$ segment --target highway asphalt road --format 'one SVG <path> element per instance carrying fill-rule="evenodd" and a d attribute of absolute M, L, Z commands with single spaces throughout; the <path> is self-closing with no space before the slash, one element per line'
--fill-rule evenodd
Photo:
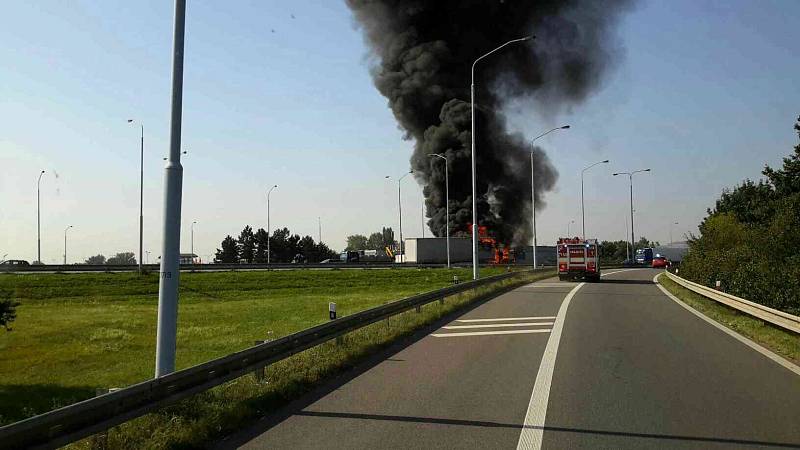
<path fill-rule="evenodd" d="M 552 279 L 524 286 L 482 304 L 408 344 L 398 345 L 361 367 L 245 430 L 218 443 L 219 448 L 267 449 L 390 448 L 570 449 L 575 448 L 640 449 L 645 448 L 800 448 L 800 369 L 791 365 L 787 368 L 704 321 L 665 295 L 653 281 L 655 269 L 608 270 L 600 283 L 570 283 Z"/>

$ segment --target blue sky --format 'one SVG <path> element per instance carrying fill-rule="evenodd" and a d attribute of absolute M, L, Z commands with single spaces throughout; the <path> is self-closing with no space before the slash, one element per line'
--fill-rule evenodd
<path fill-rule="evenodd" d="M 265 187 L 278 184 L 272 195 L 272 224 L 317 237 L 317 217 L 321 217 L 323 240 L 340 249 L 347 233 L 368 233 L 386 225 L 397 227 L 396 182 L 383 179 L 406 171 L 413 143 L 404 141 L 384 100 L 371 84 L 368 52 L 347 8 L 337 1 L 273 2 L 269 1 L 190 2 L 187 9 L 183 144 L 185 148 L 182 249 L 189 250 L 189 224 L 196 219 L 195 252 L 207 259 L 227 233 L 236 236 L 244 225 L 266 226 Z M 635 178 L 636 233 L 666 242 L 671 221 L 675 236 L 694 229 L 721 190 L 747 177 L 757 178 L 764 164 L 777 165 L 797 141 L 792 126 L 800 111 L 800 93 L 797 88 L 800 3 L 793 1 L 643 2 L 623 18 L 618 35 L 625 54 L 600 90 L 584 104 L 556 116 L 543 116 L 534 105 L 516 104 L 510 113 L 512 127 L 531 137 L 550 127 L 568 122 L 573 128 L 541 139 L 561 177 L 538 218 L 539 241 L 546 244 L 565 232 L 570 219 L 580 224 L 580 170 L 587 165 L 607 157 L 612 163 L 594 168 L 586 176 L 587 234 L 603 239 L 623 239 L 628 203 L 628 182 L 610 173 L 649 167 L 654 171 Z M 135 250 L 138 238 L 138 129 L 126 122 L 132 117 L 145 125 L 145 248 L 157 256 L 160 245 L 163 161 L 168 145 L 172 19 L 171 1 L 25 2 L 1 0 L 4 22 L 0 33 L 0 168 L 0 256 L 34 260 L 36 249 L 36 179 L 40 170 L 48 171 L 42 180 L 42 254 L 47 264 L 62 260 L 64 227 L 71 224 L 68 261 L 80 261 L 93 254 Z M 421 189 L 410 176 L 403 180 L 404 236 L 421 235 Z"/>

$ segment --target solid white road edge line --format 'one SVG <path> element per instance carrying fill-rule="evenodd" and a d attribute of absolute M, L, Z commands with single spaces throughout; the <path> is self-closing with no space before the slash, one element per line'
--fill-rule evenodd
<path fill-rule="evenodd" d="M 566 296 L 560 307 L 541 362 L 518 443 L 517 449 L 540 450 L 541 448 L 550 388 L 563 325 L 568 307 L 572 299 L 577 292 L 585 283 L 582 282 L 573 288 Z M 612 272 L 601 274 L 602 278 L 608 275 L 640 269 L 625 269 Z"/>
<path fill-rule="evenodd" d="M 787 360 L 779 355 L 732 330 L 728 328 L 716 321 L 708 317 L 685 303 L 663 287 L 656 279 L 663 274 L 659 273 L 653 279 L 653 281 L 665 295 L 687 310 L 705 321 L 758 352 L 782 366 L 800 376 L 800 367 Z"/>
<path fill-rule="evenodd" d="M 528 322 L 524 323 L 515 323 L 493 324 L 462 325 L 444 326 L 441 328 L 446 329 L 461 329 L 484 328 L 516 327 L 531 326 L 549 326 L 554 324 L 554 322 Z"/>
<path fill-rule="evenodd" d="M 450 333 L 432 334 L 430 336 L 437 337 L 452 337 L 475 336 L 496 335 L 519 334 L 542 333 L 546 333 L 552 330 L 548 328 L 546 329 L 518 330 L 495 331 L 479 332 Z"/>
<path fill-rule="evenodd" d="M 455 322 L 462 322 L 466 323 L 475 322 L 485 322 L 506 321 L 529 320 L 551 320 L 556 318 L 556 316 L 541 316 L 537 317 L 527 317 L 507 318 L 485 319 L 459 319 Z"/>
<path fill-rule="evenodd" d="M 537 450 L 541 449 L 544 425 L 555 362 L 567 310 L 573 297 L 585 283 L 580 283 L 567 294 L 560 307 L 543 355 L 536 378 L 534 387 L 530 400 L 517 447 L 518 450 L 523 449 Z"/>

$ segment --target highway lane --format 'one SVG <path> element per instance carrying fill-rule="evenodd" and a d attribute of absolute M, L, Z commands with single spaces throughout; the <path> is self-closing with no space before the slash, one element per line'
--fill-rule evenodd
<path fill-rule="evenodd" d="M 800 448 L 800 377 L 691 314 L 662 293 L 652 282 L 654 270 L 609 270 L 601 283 L 566 283 L 553 279 L 524 286 L 478 306 L 350 379 L 332 382 L 329 386 L 217 444 L 221 448 L 518 448 L 652 448 Z"/>

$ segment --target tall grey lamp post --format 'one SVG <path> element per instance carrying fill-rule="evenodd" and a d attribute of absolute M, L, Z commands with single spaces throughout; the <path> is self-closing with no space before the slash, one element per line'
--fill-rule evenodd
<path fill-rule="evenodd" d="M 670 241 L 670 245 L 673 241 L 672 234 L 672 226 L 675 225 L 679 225 L 679 222 L 674 222 L 670 224 L 670 235 L 669 233 Z"/>
<path fill-rule="evenodd" d="M 576 220 L 570 220 L 567 224 L 567 236 L 568 238 L 571 237 L 570 234 L 570 225 L 576 222 L 574 221 Z"/>
<path fill-rule="evenodd" d="M 155 377 L 159 378 L 173 372 L 175 367 L 178 303 L 181 207 L 182 197 L 182 181 L 183 169 L 180 162 L 182 109 L 185 14 L 186 0 L 175 0 L 173 49 L 172 58 L 172 85 L 169 158 L 165 166 L 164 193 L 163 236 L 161 254 L 157 332 Z"/>
<path fill-rule="evenodd" d="M 190 250 L 190 254 L 194 255 L 194 245 L 193 247 L 194 239 L 194 225 L 198 222 L 196 221 L 192 221 L 190 229 L 191 227 Z M 194 263 L 194 256 L 193 256 L 192 257 L 191 256 L 193 265 Z"/>
<path fill-rule="evenodd" d="M 632 180 L 632 176 L 637 173 L 645 172 L 649 172 L 652 170 L 649 168 L 646 169 L 638 170 L 631 172 L 623 172 L 613 173 L 612 176 L 623 175 L 628 175 L 630 184 L 630 207 L 631 229 L 631 257 L 633 258 L 635 254 L 635 250 L 634 216 L 633 201 Z"/>
<path fill-rule="evenodd" d="M 449 190 L 448 167 L 448 160 L 445 155 L 439 154 L 433 153 L 435 154 L 429 154 L 429 156 L 436 157 L 444 160 L 445 164 L 445 175 L 446 197 L 446 236 L 447 258 L 447 268 L 450 269 L 451 265 L 450 245 L 449 226 Z"/>
<path fill-rule="evenodd" d="M 275 183 L 267 192 L 267 216 L 268 221 L 267 232 L 267 264 L 270 264 L 271 260 L 270 255 L 270 231 L 271 233 L 270 224 L 270 195 L 273 190 L 278 187 Z"/>
<path fill-rule="evenodd" d="M 66 265 L 67 263 L 67 231 L 74 226 L 70 225 L 65 228 L 64 233 L 64 251 L 63 264 Z"/>
<path fill-rule="evenodd" d="M 401 193 L 401 180 L 414 171 L 410 170 L 398 178 L 398 206 L 399 222 L 400 244 L 400 261 L 401 263 L 405 262 L 404 245 L 403 239 L 402 222 L 402 216 Z"/>
<path fill-rule="evenodd" d="M 590 165 L 582 170 L 581 175 L 581 202 L 582 224 L 582 236 L 585 241 L 586 238 L 585 223 L 584 200 L 584 173 L 591 168 L 597 165 L 602 164 L 609 163 L 609 160 L 603 160 Z"/>
<path fill-rule="evenodd" d="M 39 175 L 37 182 L 37 263 L 42 265 L 41 256 L 41 250 L 40 227 L 40 186 L 41 178 L 46 171 L 42 170 Z"/>
<path fill-rule="evenodd" d="M 536 268 L 537 264 L 537 243 L 536 220 L 535 184 L 534 183 L 534 142 L 538 139 L 554 131 L 562 129 L 569 129 L 571 125 L 566 125 L 554 128 L 537 136 L 531 140 L 530 164 L 531 168 L 531 190 L 532 212 L 533 251 L 533 267 Z"/>
<path fill-rule="evenodd" d="M 138 271 L 140 275 L 142 271 L 143 243 L 143 155 L 144 147 L 143 124 L 140 124 L 141 129 L 140 148 L 140 206 L 139 229 L 139 244 Z M 134 119 L 128 119 L 128 123 L 133 123 Z"/>
<path fill-rule="evenodd" d="M 514 43 L 527 41 L 533 39 L 533 35 L 525 37 L 511 40 L 501 45 L 477 58 L 472 64 L 471 69 L 471 89 L 470 93 L 471 101 L 471 170 L 472 192 L 472 230 L 473 264 L 473 280 L 479 279 L 478 257 L 478 232 L 476 182 L 476 147 L 475 110 L 475 66 L 481 60 L 507 46 Z"/>

